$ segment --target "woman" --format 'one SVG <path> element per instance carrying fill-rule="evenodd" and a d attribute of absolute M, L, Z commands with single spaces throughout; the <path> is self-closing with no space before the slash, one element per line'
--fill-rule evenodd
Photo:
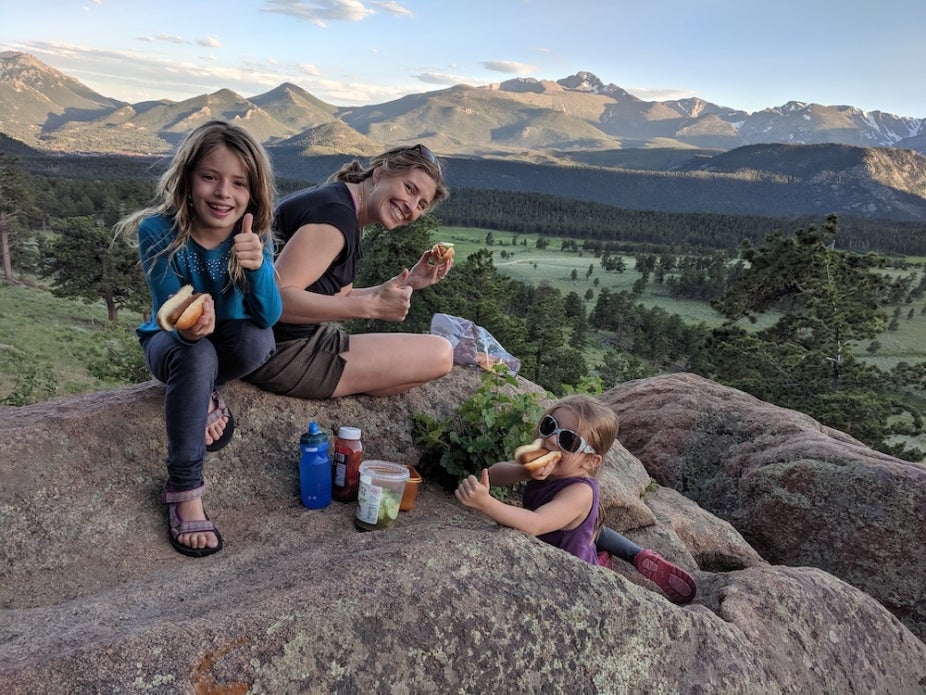
<path fill-rule="evenodd" d="M 283 303 L 282 319 L 274 328 L 277 344 L 274 356 L 246 379 L 266 391 L 307 399 L 323 399 L 358 394 L 385 396 L 402 392 L 447 374 L 453 366 L 452 344 L 442 337 L 424 334 L 375 333 L 350 336 L 333 322 L 355 319 L 405 320 L 413 291 L 430 286 L 445 277 L 453 262 L 435 263 L 430 250 L 424 252 L 414 267 L 377 286 L 357 289 L 353 285 L 362 256 L 361 229 L 373 223 L 391 230 L 413 223 L 448 195 L 439 161 L 429 149 L 422 145 L 394 148 L 373 158 L 366 169 L 355 161 L 342 167 L 323 184 L 296 192 L 283 199 L 276 208 L 275 235 L 284 243 L 275 265 Z"/>

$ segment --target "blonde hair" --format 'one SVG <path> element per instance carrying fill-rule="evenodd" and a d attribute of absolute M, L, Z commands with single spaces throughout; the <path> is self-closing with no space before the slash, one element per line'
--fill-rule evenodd
<path fill-rule="evenodd" d="M 116 225 L 116 234 L 137 240 L 138 227 L 145 218 L 157 215 L 164 215 L 172 220 L 175 237 L 164 251 L 171 259 L 191 238 L 195 214 L 189 202 L 192 188 L 191 175 L 201 160 L 219 146 L 225 145 L 239 158 L 247 171 L 250 199 L 247 212 L 253 215 L 252 229 L 259 235 L 265 248 L 273 244 L 272 220 L 273 216 L 274 182 L 270 160 L 261 144 L 242 127 L 220 120 L 212 120 L 201 125 L 189 133 L 178 148 L 168 168 L 160 178 L 154 202 L 149 206 L 126 217 Z M 232 253 L 229 257 L 228 270 L 232 284 L 242 288 L 246 278 L 236 255 Z"/>
<path fill-rule="evenodd" d="M 574 394 L 560 399 L 547 408 L 542 417 L 548 415 L 558 409 L 567 409 L 576 415 L 578 432 L 599 455 L 604 456 L 613 444 L 617 437 L 619 428 L 619 420 L 615 412 L 599 400 L 593 397 L 582 394 Z M 535 436 L 539 436 L 539 425 Z"/>
<path fill-rule="evenodd" d="M 428 210 L 433 210 L 439 202 L 450 196 L 443 175 L 443 167 L 433 152 L 421 143 L 410 147 L 399 147 L 391 149 L 371 159 L 366 169 L 356 160 L 344 165 L 329 177 L 328 182 L 341 181 L 351 183 L 360 183 L 372 176 L 376 168 L 382 167 L 385 176 L 396 176 L 405 171 L 417 168 L 422 170 L 434 180 L 436 187 L 434 196 L 430 203 Z"/>

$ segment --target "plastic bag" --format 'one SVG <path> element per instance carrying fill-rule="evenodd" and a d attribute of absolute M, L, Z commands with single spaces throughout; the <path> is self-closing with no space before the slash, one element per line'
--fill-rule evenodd
<path fill-rule="evenodd" d="M 489 371 L 498 363 L 504 363 L 515 376 L 521 368 L 520 360 L 508 353 L 494 337 L 485 329 L 466 319 L 446 314 L 436 313 L 432 318 L 430 329 L 431 334 L 442 336 L 451 342 L 454 350 L 454 364 L 477 366 Z"/>

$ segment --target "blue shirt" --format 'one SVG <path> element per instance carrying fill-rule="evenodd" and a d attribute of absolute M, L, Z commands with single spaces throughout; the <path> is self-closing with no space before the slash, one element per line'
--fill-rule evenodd
<path fill-rule="evenodd" d="M 264 261 L 258 270 L 244 270 L 245 285 L 244 290 L 231 284 L 228 269 L 228 261 L 232 250 L 234 233 L 214 249 L 207 249 L 191 239 L 171 258 L 165 250 L 175 237 L 171 219 L 160 214 L 142 220 L 138 230 L 139 253 L 151 294 L 152 308 L 150 319 L 136 330 L 141 337 L 162 330 L 156 323 L 157 312 L 163 303 L 185 285 L 192 285 L 195 291 L 209 293 L 213 298 L 217 322 L 240 319 L 251 319 L 259 328 L 267 328 L 275 324 L 282 314 L 282 302 L 275 278 L 271 248 L 264 248 Z"/>

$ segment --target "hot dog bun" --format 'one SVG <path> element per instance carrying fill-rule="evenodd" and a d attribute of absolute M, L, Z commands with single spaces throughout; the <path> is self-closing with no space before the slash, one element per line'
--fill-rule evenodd
<path fill-rule="evenodd" d="M 156 319 L 158 324 L 162 329 L 167 331 L 188 329 L 195 325 L 203 313 L 203 304 L 210 295 L 206 293 L 196 293 L 191 285 L 186 285 L 164 302 L 158 312 Z"/>
<path fill-rule="evenodd" d="M 514 453 L 514 457 L 515 461 L 521 464 L 528 470 L 532 472 L 544 467 L 551 462 L 559 460 L 562 456 L 562 452 L 555 450 L 547 450 L 543 445 L 542 439 L 537 438 L 530 444 L 521 446 L 516 449 Z"/>
<path fill-rule="evenodd" d="M 454 243 L 444 242 L 438 242 L 432 246 L 431 251 L 432 257 L 437 264 L 442 264 L 451 260 L 455 256 Z"/>

